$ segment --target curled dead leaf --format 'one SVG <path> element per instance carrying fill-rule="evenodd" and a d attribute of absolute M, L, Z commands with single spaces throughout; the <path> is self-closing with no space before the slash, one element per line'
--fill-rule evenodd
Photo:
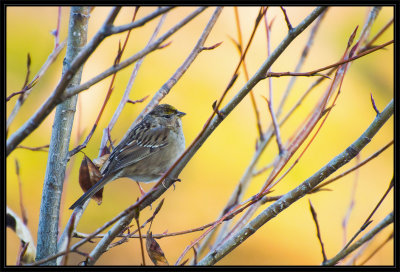
<path fill-rule="evenodd" d="M 146 242 L 146 248 L 149 256 L 152 261 L 156 266 L 169 265 L 167 260 L 161 248 L 157 242 L 155 240 L 152 235 L 152 231 L 147 233 Z"/>
<path fill-rule="evenodd" d="M 98 168 L 90 159 L 90 158 L 85 155 L 82 161 L 79 171 L 79 183 L 83 191 L 85 192 L 87 191 L 102 178 L 102 176 Z M 92 198 L 100 205 L 102 201 L 102 197 L 103 189 L 102 187 Z"/>

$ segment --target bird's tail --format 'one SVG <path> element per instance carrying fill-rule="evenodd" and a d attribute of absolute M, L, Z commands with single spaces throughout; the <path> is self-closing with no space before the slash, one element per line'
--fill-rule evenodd
<path fill-rule="evenodd" d="M 77 200 L 74 204 L 73 203 L 69 209 L 74 209 L 78 206 L 83 206 L 83 204 L 95 194 L 102 188 L 103 188 L 108 181 L 110 181 L 110 179 L 106 178 L 103 177 Z"/>

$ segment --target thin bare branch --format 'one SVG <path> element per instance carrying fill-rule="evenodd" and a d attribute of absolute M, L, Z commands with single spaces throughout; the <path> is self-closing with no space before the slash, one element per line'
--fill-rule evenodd
<path fill-rule="evenodd" d="M 319 191 L 322 187 L 324 187 L 329 184 L 341 178 L 359 168 L 378 156 L 385 150 L 393 144 L 393 140 L 387 144 L 379 150 L 366 159 L 361 162 L 355 166 L 344 172 L 338 175 L 333 178 L 326 181 L 315 187 L 310 193 L 314 193 Z"/>
<path fill-rule="evenodd" d="M 87 146 L 88 143 L 95 131 L 109 99 L 114 89 L 114 82 L 116 77 L 116 73 L 114 73 L 110 82 L 108 90 L 105 98 L 101 108 L 94 124 L 91 130 L 87 136 L 84 142 L 72 150 L 70 151 L 68 156 L 70 157 L 74 155 Z M 118 48 L 118 52 L 114 62 L 114 66 L 120 63 L 120 60 L 125 49 L 130 36 L 131 30 L 129 30 L 126 35 L 123 46 Z M 132 17 L 132 22 L 135 20 L 139 7 L 136 7 L 134 13 Z M 102 150 L 101 147 L 100 150 Z M 119 45 L 120 47 L 120 42 Z"/>
<path fill-rule="evenodd" d="M 371 100 L 372 106 L 375 111 L 378 116 L 380 113 L 376 106 L 375 101 L 373 98 L 372 93 L 371 94 Z"/>
<path fill-rule="evenodd" d="M 335 63 L 309 72 L 299 73 L 284 72 L 278 73 L 267 73 L 265 77 L 266 78 L 270 77 L 293 76 L 321 76 L 329 78 L 328 76 L 323 74 L 319 74 L 319 72 L 332 68 L 351 62 L 357 59 L 369 54 L 373 52 L 381 49 L 393 43 L 394 43 L 394 39 L 383 44 L 362 52 L 357 55 L 349 57 L 348 59 L 345 59 Z"/>
<path fill-rule="evenodd" d="M 24 225 L 27 225 L 28 221 L 28 219 L 24 204 L 23 198 L 22 187 L 22 183 L 20 175 L 20 168 L 19 163 L 17 159 L 15 159 L 16 173 L 18 181 L 19 193 L 19 200 L 21 213 L 22 221 Z"/>
<path fill-rule="evenodd" d="M 291 35 L 287 35 L 270 56 L 261 66 L 256 73 L 244 86 L 231 101 L 227 104 L 223 110 L 224 114 L 231 112 L 240 102 L 251 89 L 258 83 L 268 70 L 269 68 L 290 43 L 313 21 L 327 8 L 325 7 L 321 7 L 316 9 L 294 29 Z M 245 187 L 248 186 L 254 168 L 265 148 L 271 139 L 273 132 L 272 127 L 264 135 L 265 140 L 260 142 L 250 163 L 231 196 L 224 210 L 224 212 L 235 206 L 239 193 L 245 191 Z M 199 250 L 200 254 L 206 246 L 212 235 L 209 235 L 206 241 L 200 246 Z M 222 121 L 215 118 L 214 119 L 210 127 L 215 128 Z M 205 139 L 200 142 L 198 146 L 200 146 Z M 212 131 L 208 130 L 206 136 Z"/>
<path fill-rule="evenodd" d="M 394 219 L 394 217 L 393 212 L 390 213 L 370 231 L 357 241 L 350 246 L 350 247 L 342 249 L 336 256 L 322 263 L 323 266 L 330 266 L 334 265 L 348 255 L 365 243 L 375 237 L 378 233 L 389 225 L 393 223 Z"/>
<path fill-rule="evenodd" d="M 291 24 L 285 9 L 281 6 L 280 7 L 284 15 L 285 20 L 288 28 L 289 33 L 291 32 L 293 28 Z"/>
<path fill-rule="evenodd" d="M 279 152 L 282 155 L 284 151 L 284 147 L 283 147 L 281 138 L 280 133 L 279 125 L 277 123 L 277 118 L 274 109 L 273 104 L 273 100 L 272 79 L 270 78 L 268 79 L 269 93 L 269 100 L 265 97 L 264 97 L 267 102 L 269 113 L 270 113 L 273 126 L 276 140 Z M 267 56 L 269 57 L 271 53 L 270 38 L 270 34 L 271 30 L 268 25 L 267 12 L 265 12 L 264 15 L 264 19 L 266 32 L 267 44 Z M 289 33 L 292 29 L 292 25 L 291 27 L 288 17 L 287 19 L 286 11 L 285 11 L 282 6 L 281 8 L 285 15 L 285 18 L 289 28 Z M 267 73 L 271 71 L 271 67 L 270 67 Z"/>
<path fill-rule="evenodd" d="M 49 145 L 46 145 L 38 147 L 30 147 L 19 145 L 18 144 L 17 148 L 25 149 L 33 151 L 43 151 L 47 152 L 49 151 L 45 149 L 49 148 Z"/>
<path fill-rule="evenodd" d="M 346 213 L 342 221 L 343 237 L 343 247 L 346 243 L 347 239 L 347 229 L 348 223 L 351 213 L 353 210 L 355 203 L 355 198 L 358 180 L 359 175 L 359 171 L 358 170 L 355 174 L 352 191 L 351 192 L 350 200 L 348 208 Z M 360 163 L 360 156 L 359 153 L 356 157 L 356 165 Z"/>
<path fill-rule="evenodd" d="M 22 126 L 7 139 L 7 143 L 6 152 L 7 156 L 14 150 L 17 145 L 29 135 L 32 131 L 36 129 L 54 108 L 66 98 L 62 99 L 62 95 L 67 87 L 83 64 L 103 40 L 107 37 L 106 33 L 118 14 L 121 7 L 114 7 L 100 30 L 95 35 L 92 40 L 88 43 L 86 45 L 74 59 L 70 64 L 69 69 L 66 70 L 55 89 L 48 99 L 44 103 Z"/>
<path fill-rule="evenodd" d="M 136 211 L 140 211 L 149 205 L 163 193 L 167 189 L 159 185 L 156 198 L 153 193 L 156 191 L 154 188 L 142 197 L 133 205 L 132 205 L 116 218 L 109 222 L 105 225 L 116 223 L 114 220 L 121 220 L 111 228 L 107 236 L 100 241 L 92 252 L 93 261 L 88 264 L 92 264 L 96 261 L 103 252 L 103 251 L 112 241 L 129 223 L 135 215 Z M 206 39 L 214 25 L 222 9 L 219 6 L 215 11 L 192 52 L 182 65 L 175 73 L 159 92 L 161 91 L 161 97 L 163 97 L 165 90 L 169 90 L 183 74 L 188 68 L 200 51 Z M 201 8 L 184 19 L 181 23 L 189 18 L 193 18 L 202 11 L 205 9 Z M 176 180 L 169 180 L 168 188 Z M 157 101 L 157 93 L 152 101 Z M 162 182 L 162 177 L 158 183 L 158 184 Z M 82 245 L 79 242 L 77 246 Z M 169 175 L 168 170 L 166 175 Z M 93 233 L 96 235 L 99 233 Z"/>
<path fill-rule="evenodd" d="M 310 32 L 310 35 L 305 46 L 303 50 L 300 58 L 296 66 L 294 71 L 295 73 L 300 71 L 309 53 L 315 37 L 317 31 L 321 25 L 321 23 L 327 12 L 328 8 L 317 18 Z M 292 77 L 289 82 L 282 97 L 277 110 L 276 112 L 276 116 L 280 118 L 281 112 L 282 114 L 283 107 L 286 102 L 290 92 L 297 78 L 298 77 Z"/>
<path fill-rule="evenodd" d="M 371 38 L 369 42 L 365 44 L 365 46 L 359 51 L 361 52 L 371 48 L 373 43 L 391 26 L 393 24 L 394 20 L 393 17 L 376 35 L 372 38 Z"/>
<path fill-rule="evenodd" d="M 378 115 L 367 129 L 350 147 L 330 161 L 330 162 L 294 189 L 289 192 L 272 204 L 251 221 L 244 227 L 239 230 L 230 238 L 220 246 L 207 254 L 203 259 L 199 261 L 198 265 L 210 265 L 214 264 L 248 238 L 267 222 L 278 215 L 282 211 L 288 207 L 293 203 L 308 193 L 311 189 L 317 185 L 325 178 L 344 165 L 357 155 L 370 141 L 379 130 L 393 114 L 393 99 L 386 107 L 379 116 Z M 393 213 L 391 213 L 391 221 L 393 221 Z"/>
<path fill-rule="evenodd" d="M 324 263 L 327 259 L 323 242 L 322 241 L 321 234 L 318 221 L 317 218 L 317 214 L 311 202 L 311 200 L 309 200 L 309 205 L 310 209 L 313 219 L 314 222 L 316 226 L 317 236 L 318 239 L 320 244 L 323 257 L 323 261 Z"/>
<path fill-rule="evenodd" d="M 386 239 L 369 255 L 359 264 L 357 264 L 361 266 L 366 264 L 365 263 L 369 261 L 379 250 L 383 248 L 383 246 L 387 244 L 390 240 L 392 240 L 394 236 L 394 232 L 392 231 Z"/>
<path fill-rule="evenodd" d="M 171 7 L 166 6 L 168 7 L 162 7 L 157 9 L 157 10 L 143 18 L 134 22 L 125 25 L 119 26 L 112 26 L 109 30 L 109 35 L 114 34 L 120 33 L 125 31 L 140 27 L 144 25 L 148 22 L 161 15 L 168 12 L 174 8 L 176 7 L 172 6 L 169 6 Z"/>
<path fill-rule="evenodd" d="M 373 210 L 367 218 L 363 224 L 360 228 L 349 241 L 344 247 L 343 249 L 345 249 L 350 246 L 350 245 L 361 232 L 366 229 L 366 227 L 373 221 L 371 220 L 370 220 L 374 214 L 388 194 L 394 185 L 394 180 L 393 177 L 389 185 L 389 186 L 384 194 Z"/>
<path fill-rule="evenodd" d="M 145 260 L 144 253 L 143 238 L 142 240 L 141 230 L 139 222 L 139 214 L 140 214 L 138 211 L 137 216 L 135 216 L 136 223 L 138 227 L 139 237 L 141 251 L 142 261 L 142 265 L 144 266 L 146 265 Z"/>
<path fill-rule="evenodd" d="M 260 119 L 260 115 L 259 112 L 254 95 L 253 90 L 251 90 L 250 93 L 250 98 L 252 103 L 253 109 L 256 119 L 256 123 L 260 139 L 262 141 L 264 137 Z M 244 53 L 242 51 L 243 47 L 242 36 L 242 31 L 241 31 L 239 18 L 238 7 L 234 7 L 235 17 L 238 36 L 238 43 L 236 43 L 240 56 Z M 248 72 L 246 63 L 244 59 L 243 58 L 242 66 L 244 71 L 245 79 L 247 82 L 249 79 L 249 74 Z M 256 27 L 257 29 L 258 24 L 256 24 L 253 29 L 253 33 L 255 33 Z M 259 12 L 263 12 L 261 8 Z M 251 37 L 255 35 L 253 34 L 252 33 Z"/>
<path fill-rule="evenodd" d="M 114 126 L 123 110 L 126 104 L 129 100 L 129 96 L 136 78 L 139 70 L 144 60 L 144 56 L 136 62 L 123 95 L 119 104 L 106 128 L 103 132 L 102 140 L 100 146 L 101 151 L 106 145 L 108 138 L 110 138 L 110 132 Z M 164 13 L 161 17 L 148 42 L 146 47 L 150 46 L 154 41 L 158 34 L 161 28 L 164 23 L 167 13 Z M 99 155 L 100 157 L 100 152 Z"/>

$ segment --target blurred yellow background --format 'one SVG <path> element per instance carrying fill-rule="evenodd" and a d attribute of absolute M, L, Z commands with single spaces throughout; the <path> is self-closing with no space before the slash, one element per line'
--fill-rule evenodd
<path fill-rule="evenodd" d="M 207 140 L 180 175 L 181 181 L 163 195 L 165 202 L 152 227 L 152 233 L 173 232 L 194 228 L 216 220 L 254 154 L 257 134 L 255 119 L 250 99 L 246 97 Z M 327 187 L 333 189 L 305 197 L 285 210 L 218 263 L 218 265 L 319 265 L 322 261 L 321 252 L 308 204 L 310 198 L 316 210 L 328 258 L 332 257 L 343 247 L 343 234 L 342 221 L 348 210 L 356 174 L 353 173 Z M 381 111 L 393 97 L 393 44 L 381 50 L 355 61 L 345 77 L 341 93 L 334 108 L 316 139 L 297 165 L 275 188 L 273 195 L 284 194 L 295 187 L 327 163 L 360 136 L 376 116 L 370 101 L 370 92 Z M 233 7 L 225 7 L 205 45 L 210 46 L 222 41 L 222 45 L 213 50 L 203 51 L 162 102 L 169 103 L 186 113 L 183 123 L 187 146 L 194 140 L 212 111 L 212 103 L 218 99 L 227 85 L 240 57 L 230 38 L 238 39 Z M 35 75 L 53 49 L 54 40 L 50 32 L 56 28 L 58 7 L 7 7 L 7 96 L 21 89 L 26 76 L 26 57 L 29 52 L 32 58 L 31 75 Z M 173 42 L 167 47 L 152 53 L 146 57 L 131 91 L 130 99 L 135 100 L 151 95 L 144 103 L 126 106 L 111 134 L 118 143 L 135 118 L 154 94 L 182 63 L 191 51 L 215 8 L 209 8 L 167 40 Z M 302 71 L 309 71 L 339 61 L 346 47 L 349 36 L 358 24 L 358 38 L 370 7 L 330 7 L 323 21 Z M 36 242 L 39 210 L 48 152 L 17 149 L 7 157 L 7 205 L 20 215 L 18 183 L 14 161 L 19 160 L 24 203 L 29 219 L 28 225 Z M 359 170 L 354 209 L 349 220 L 347 240 L 357 231 L 384 193 L 393 175 L 393 146 Z M 136 185 L 128 179 L 121 179 L 106 186 L 101 207 L 91 201 L 77 228 L 80 232 L 91 233 L 135 201 L 140 194 Z M 105 96 L 110 81 L 111 76 L 80 94 L 70 146 L 70 150 L 78 145 L 78 134 L 83 132 L 84 138 L 92 127 Z M 60 78 L 65 49 L 34 89 L 10 127 L 9 136 L 32 115 L 53 90 Z M 96 131 L 84 152 L 92 159 L 97 157 L 103 129 L 107 125 L 121 98 L 133 68 L 130 66 L 117 74 L 114 92 Z M 82 83 L 112 66 L 118 47 L 118 40 L 124 41 L 126 32 L 108 38 L 102 43 L 84 66 Z M 82 193 L 78 183 L 78 170 L 83 154 L 79 152 L 67 165 L 72 169 L 65 182 L 61 209 L 60 226 L 61 232 L 72 213 L 68 208 Z M 129 242 L 112 249 L 100 258 L 96 265 L 139 265 L 141 261 L 139 241 L 132 238 Z M 287 141 L 309 113 L 329 83 L 326 79 L 304 102 L 294 115 L 281 129 L 282 141 Z M 293 71 L 310 33 L 311 25 L 288 48 L 272 66 L 274 72 Z M 266 58 L 266 38 L 264 22 L 262 21 L 245 60 L 251 77 Z M 170 264 L 174 263 L 189 243 L 199 237 L 200 232 L 158 240 Z M 144 48 L 159 19 L 133 31 L 122 60 Z M 360 160 L 365 159 L 393 139 L 393 118 L 391 118 L 361 153 Z M 271 7 L 268 11 L 269 21 L 274 20 L 271 32 L 272 51 L 287 34 L 287 27 L 280 7 Z M 25 146 L 35 147 L 49 144 L 54 112 L 21 144 Z M 264 130 L 270 125 L 270 116 L 263 96 L 268 96 L 268 81 L 264 80 L 257 85 L 254 91 Z M 239 12 L 244 44 L 249 39 L 259 7 L 240 7 Z M 110 7 L 96 7 L 91 14 L 89 24 L 89 41 L 109 15 Z M 393 240 L 387 243 L 366 265 L 393 265 Z M 283 110 L 285 114 L 316 78 L 297 78 L 292 94 Z M 168 14 L 160 35 L 193 11 L 197 7 L 176 7 Z M 15 265 L 20 242 L 14 232 L 7 229 L 7 265 Z M 374 222 L 368 227 L 367 232 L 393 210 L 393 192 L 391 192 L 373 217 Z M 302 21 L 315 7 L 286 7 L 287 12 L 293 26 Z M 393 16 L 393 7 L 383 7 L 370 33 L 373 37 Z M 273 78 L 274 105 L 276 109 L 289 81 L 289 77 Z M 268 164 L 278 155 L 274 138 L 259 161 L 257 170 Z M 389 235 L 394 227 L 390 226 L 376 236 L 358 262 L 362 261 L 371 252 Z M 257 193 L 270 173 L 268 171 L 253 179 L 245 198 Z M 129 23 L 135 7 L 123 7 L 114 25 Z M 66 38 L 69 18 L 69 7 L 63 7 L 60 34 L 61 41 Z M 229 101 L 245 83 L 242 69 L 239 78 L 224 101 Z M 393 39 L 393 25 L 376 41 L 377 45 Z M 156 7 L 144 7 L 139 9 L 138 20 L 153 11 Z M 140 217 L 142 223 L 154 212 L 155 204 L 152 210 L 145 208 Z M 70 254 L 69 264 L 76 265 L 83 259 L 80 255 Z M 354 159 L 333 176 L 357 164 Z M 8 116 L 17 99 L 13 98 L 7 105 Z M 81 250 L 88 252 L 94 245 L 85 245 Z M 143 188 L 148 191 L 153 184 L 144 184 Z M 192 250 L 184 259 L 192 256 Z"/>

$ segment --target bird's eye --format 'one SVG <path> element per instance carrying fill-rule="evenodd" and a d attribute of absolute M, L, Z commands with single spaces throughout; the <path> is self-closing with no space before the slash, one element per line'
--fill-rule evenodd
<path fill-rule="evenodd" d="M 172 117 L 172 115 L 165 115 L 162 117 L 167 118 L 168 118 L 168 119 Z"/>

